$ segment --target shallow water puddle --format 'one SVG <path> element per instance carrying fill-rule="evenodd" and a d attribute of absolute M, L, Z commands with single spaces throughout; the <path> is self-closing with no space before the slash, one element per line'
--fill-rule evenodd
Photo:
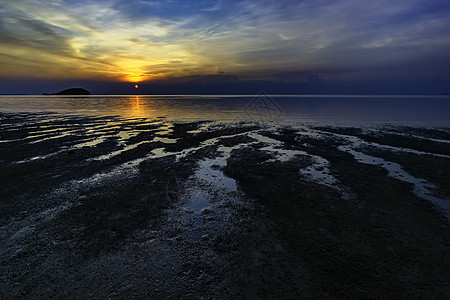
<path fill-rule="evenodd" d="M 208 197 L 204 191 L 200 190 L 196 190 L 193 194 L 189 196 L 189 198 L 183 206 L 183 208 L 194 211 L 195 212 L 200 212 L 205 208 L 211 205 L 209 197 Z"/>
<path fill-rule="evenodd" d="M 283 142 L 277 140 L 260 134 L 255 132 L 251 132 L 246 135 L 260 142 L 264 143 L 269 145 L 259 149 L 262 151 L 271 152 L 277 156 L 274 158 L 269 160 L 268 162 L 273 162 L 277 161 L 284 162 L 291 160 L 294 156 L 299 155 L 310 155 L 304 151 L 296 150 L 292 150 L 282 149 Z M 251 144 L 253 143 L 248 143 Z"/>
<path fill-rule="evenodd" d="M 18 161 L 12 163 L 17 164 L 21 164 L 30 162 L 40 160 L 44 160 L 51 157 L 55 156 L 65 151 L 66 150 L 62 150 L 58 151 L 44 155 L 41 155 L 33 157 Z"/>
<path fill-rule="evenodd" d="M 261 142 L 273 145 L 281 146 L 282 144 L 282 142 L 272 138 L 268 137 L 267 137 L 256 132 L 250 132 L 246 134 L 250 137 L 253 138 L 258 141 Z"/>
<path fill-rule="evenodd" d="M 397 147 L 389 145 L 379 144 L 380 143 L 366 141 L 358 137 L 350 135 L 340 133 L 336 133 L 318 130 L 312 129 L 313 130 L 319 132 L 323 134 L 325 133 L 335 137 L 339 137 L 344 139 L 353 145 L 350 145 L 354 148 L 365 146 L 369 146 L 384 150 L 388 150 L 398 152 L 403 152 L 415 154 L 420 155 L 429 155 L 446 158 L 450 158 L 450 155 L 440 154 L 422 151 L 403 147 Z M 372 134 L 373 133 L 373 129 L 371 129 Z"/>
<path fill-rule="evenodd" d="M 293 150 L 288 150 L 277 148 L 273 146 L 267 146 L 260 149 L 262 151 L 270 152 L 275 153 L 276 157 L 272 159 L 270 159 L 266 162 L 276 162 L 274 161 L 286 162 L 294 158 L 295 156 L 300 155 L 310 155 L 303 151 Z"/>
<path fill-rule="evenodd" d="M 127 140 L 132 136 L 130 132 L 128 131 L 119 131 L 116 135 L 118 138 L 119 143 L 123 143 Z"/>
<path fill-rule="evenodd" d="M 156 134 L 159 135 L 167 135 L 173 132 L 173 124 L 169 123 L 161 123 L 161 125 L 162 126 L 158 127 Z"/>
<path fill-rule="evenodd" d="M 239 133 L 241 134 L 225 135 L 205 140 L 198 146 L 190 148 L 184 149 L 177 154 L 176 159 L 178 160 L 185 157 L 191 153 L 192 153 L 208 146 L 210 146 L 214 145 L 218 143 L 220 138 L 224 138 L 235 137 L 239 135 L 243 135 L 243 133 Z M 231 151 L 235 147 L 226 147 L 220 146 L 220 150 L 217 151 L 222 151 L 228 158 Z M 242 145 L 245 145 L 243 144 L 239 145 L 238 146 L 238 147 Z M 221 158 L 216 158 L 219 159 Z"/>
<path fill-rule="evenodd" d="M 231 201 L 237 201 L 231 190 L 231 192 L 224 188 L 213 187 L 201 180 L 201 178 L 193 176 L 186 185 L 187 186 L 180 198 L 182 204 L 178 210 L 182 225 L 180 234 L 186 238 L 196 241 L 208 240 L 219 234 L 223 229 L 224 225 L 230 216 L 230 212 L 226 204 Z"/>
<path fill-rule="evenodd" d="M 198 129 L 194 130 L 187 131 L 187 133 L 191 134 L 195 134 L 203 132 L 202 130 Z"/>
<path fill-rule="evenodd" d="M 109 133 L 113 133 L 113 132 L 121 129 L 121 126 L 117 125 L 118 126 L 113 126 L 107 125 L 101 124 L 103 125 L 98 125 L 91 127 L 86 128 L 86 133 L 91 134 L 96 134 L 101 133 L 105 134 Z"/>
<path fill-rule="evenodd" d="M 392 162 L 387 161 L 381 158 L 368 155 L 358 151 L 354 150 L 347 146 L 339 146 L 339 150 L 347 152 L 353 155 L 356 160 L 362 163 L 367 164 L 380 166 L 387 170 L 389 176 L 394 178 L 414 185 L 413 191 L 415 195 L 421 198 L 429 201 L 443 210 L 446 216 L 450 218 L 450 202 L 446 199 L 442 199 L 435 196 L 429 192 L 438 188 L 437 187 L 423 179 L 414 177 L 405 171 L 403 169 L 399 164 Z"/>
<path fill-rule="evenodd" d="M 328 160 L 318 156 L 310 154 L 304 151 L 298 150 L 288 150 L 279 148 L 277 147 L 282 147 L 283 143 L 282 142 L 253 132 L 250 136 L 258 140 L 258 141 L 271 144 L 271 145 L 259 149 L 263 151 L 268 151 L 276 154 L 275 158 L 269 160 L 268 162 L 276 162 L 274 161 L 286 162 L 292 159 L 296 156 L 305 156 L 312 157 L 314 161 L 314 164 L 308 167 L 299 170 L 299 174 L 305 177 L 310 180 L 318 183 L 324 185 L 339 189 L 337 180 L 331 173 L 329 169 L 329 164 Z M 317 133 L 306 134 L 308 135 L 317 136 Z M 304 135 L 304 132 L 299 133 Z"/>
<path fill-rule="evenodd" d="M 176 143 L 178 139 L 175 139 L 163 137 L 156 137 L 152 140 L 156 142 L 161 142 L 167 144 L 172 144 Z"/>
<path fill-rule="evenodd" d="M 317 156 L 313 156 L 314 164 L 303 169 L 300 169 L 299 173 L 310 180 L 318 183 L 324 185 L 336 188 L 338 187 L 338 182 L 336 178 L 331 174 L 329 167 L 329 161 L 321 157 Z"/>
<path fill-rule="evenodd" d="M 428 141 L 432 141 L 442 143 L 450 144 L 450 140 L 434 138 L 430 137 L 425 137 L 420 135 L 409 133 L 401 133 L 394 131 L 390 133 L 396 134 L 401 136 L 410 137 L 421 140 Z"/>
<path fill-rule="evenodd" d="M 186 189 L 183 192 L 180 198 L 182 203 L 181 210 L 181 218 L 184 224 L 182 232 L 183 236 L 196 241 L 201 241 L 208 240 L 221 232 L 230 215 L 230 211 L 227 207 L 227 202 L 236 201 L 237 182 L 233 179 L 228 177 L 222 172 L 221 168 L 225 166 L 232 150 L 243 145 L 237 145 L 232 147 L 219 146 L 217 150 L 221 154 L 214 159 L 206 158 L 198 161 L 198 168 L 185 185 Z M 200 147 L 193 149 L 186 149 L 189 153 L 181 153 L 176 156 L 185 156 L 197 149 L 216 143 L 219 139 L 215 138 L 205 141 Z"/>
<path fill-rule="evenodd" d="M 42 127 L 36 128 L 33 129 L 28 132 L 29 134 L 28 138 L 31 138 L 43 136 L 57 132 L 61 130 L 61 128 L 53 128 L 53 126 L 51 127 L 48 128 L 50 129 L 43 129 Z"/>
<path fill-rule="evenodd" d="M 70 130 L 72 131 L 68 131 L 58 132 L 58 134 L 49 136 L 45 134 L 43 135 L 30 136 L 24 139 L 31 139 L 42 136 L 47 136 L 45 137 L 40 139 L 34 140 L 29 142 L 29 144 L 34 144 L 42 142 L 49 140 L 62 138 L 80 132 L 80 130 Z"/>
<path fill-rule="evenodd" d="M 122 149 L 103 155 L 89 159 L 90 160 L 106 160 L 110 159 L 127 151 L 134 149 L 143 144 L 149 144 L 152 142 L 150 141 L 142 141 L 135 144 L 132 144 L 127 146 Z"/>
<path fill-rule="evenodd" d="M 237 191 L 237 185 L 235 180 L 226 176 L 221 170 L 222 167 L 226 166 L 227 162 L 225 157 L 219 157 L 215 159 L 205 159 L 199 162 L 199 168 L 194 175 L 208 182 L 217 188 L 221 189 L 225 189 L 229 191 Z"/>
<path fill-rule="evenodd" d="M 90 140 L 90 141 L 79 144 L 73 145 L 72 148 L 77 149 L 85 147 L 94 147 L 99 144 L 105 141 L 106 138 L 103 136 Z"/>
<path fill-rule="evenodd" d="M 162 148 L 157 148 L 152 150 L 151 153 L 151 158 L 159 158 L 172 155 L 176 155 L 174 153 L 166 152 L 165 153 L 165 148 L 160 147 Z"/>
<path fill-rule="evenodd" d="M 75 180 L 71 180 L 70 183 L 71 186 L 79 188 L 83 188 L 92 187 L 106 183 L 116 180 L 122 180 L 125 178 L 130 178 L 139 174 L 139 170 L 138 168 L 139 164 L 151 158 L 151 156 L 147 156 L 145 157 L 137 158 L 118 165 L 110 170 L 94 174 L 88 177 L 81 179 Z"/>

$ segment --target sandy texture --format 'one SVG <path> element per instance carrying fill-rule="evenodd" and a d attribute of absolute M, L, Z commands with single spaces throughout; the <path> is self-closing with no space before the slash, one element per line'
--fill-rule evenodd
<path fill-rule="evenodd" d="M 444 128 L 430 129 L 401 127 L 349 128 L 241 122 L 228 124 L 209 121 L 185 122 L 107 117 L 66 116 L 54 114 L 0 114 L 0 239 L 0 293 L 5 299 L 26 298 L 116 298 L 141 299 L 150 297 L 191 299 L 268 298 L 426 298 L 443 299 L 450 294 L 450 231 L 449 227 L 450 207 L 450 130 Z"/>

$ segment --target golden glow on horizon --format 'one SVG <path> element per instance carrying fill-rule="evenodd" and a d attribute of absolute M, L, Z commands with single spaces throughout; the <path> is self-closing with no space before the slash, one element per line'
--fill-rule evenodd
<path fill-rule="evenodd" d="M 21 18 L 7 20 L 5 25 L 9 31 L 21 34 L 20 44 L 13 39 L 0 45 L 0 77 L 77 78 L 138 83 L 147 81 L 200 74 L 202 75 L 211 74 L 210 69 L 217 65 L 226 67 L 227 74 L 237 74 L 236 69 L 242 67 L 223 45 L 227 45 L 232 49 L 238 48 L 235 42 L 223 42 L 226 38 L 204 36 L 202 30 L 198 31 L 184 28 L 185 22 L 154 19 L 150 18 L 144 21 L 122 18 L 121 12 L 114 8 L 93 3 L 82 7 L 77 7 L 74 14 L 69 14 L 65 11 L 56 8 L 50 11 L 32 3 L 27 4 L 11 1 L 8 5 L 11 12 L 32 11 L 32 18 L 39 27 L 33 23 L 23 22 Z M 89 26 L 89 21 L 81 22 L 77 15 L 95 22 L 98 26 Z M 43 33 L 40 27 L 51 28 Z M 3 61 L 2 54 L 7 54 L 7 60 Z M 109 16 L 101 19 L 99 23 L 98 16 Z M 216 44 L 211 38 L 218 39 Z M 207 42 L 202 42 L 207 37 Z"/>
<path fill-rule="evenodd" d="M 131 82 L 140 82 L 142 81 L 140 76 L 129 76 L 131 77 L 126 77 L 126 81 Z"/>

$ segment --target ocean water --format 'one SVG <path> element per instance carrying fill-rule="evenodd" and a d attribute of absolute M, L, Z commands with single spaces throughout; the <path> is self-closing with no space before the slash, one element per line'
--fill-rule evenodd
<path fill-rule="evenodd" d="M 148 95 L 127 95 L 59 96 L 0 96 L 0 112 L 55 113 L 77 115 L 102 115 L 128 117 L 163 118 L 170 120 L 202 120 L 235 121 L 288 121 L 337 125 L 391 124 L 396 125 L 421 126 L 431 127 L 442 126 L 446 127 L 450 126 L 450 96 L 446 95 L 436 96 L 421 96 L 327 95 L 269 95 L 261 92 L 259 95 L 192 95 L 184 96 L 174 95 L 170 96 Z"/>

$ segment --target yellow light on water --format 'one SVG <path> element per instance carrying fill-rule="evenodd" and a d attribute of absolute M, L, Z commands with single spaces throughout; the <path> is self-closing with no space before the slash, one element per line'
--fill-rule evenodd
<path fill-rule="evenodd" d="M 140 112 L 140 101 L 139 96 L 136 96 L 135 103 L 135 110 L 138 112 Z"/>

